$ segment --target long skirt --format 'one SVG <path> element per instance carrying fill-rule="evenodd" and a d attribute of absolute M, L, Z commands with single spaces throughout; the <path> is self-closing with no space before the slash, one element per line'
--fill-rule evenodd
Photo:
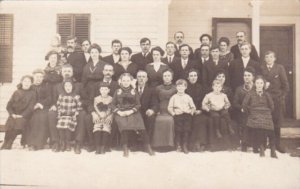
<path fill-rule="evenodd" d="M 27 140 L 29 145 L 36 146 L 34 147 L 42 148 L 46 142 L 49 135 L 48 122 L 48 110 L 35 110 L 30 120 L 30 129 L 29 131 Z"/>
<path fill-rule="evenodd" d="M 174 145 L 174 135 L 175 137 L 174 130 L 174 120 L 172 116 L 168 115 L 165 114 L 165 115 L 160 114 L 159 116 L 158 114 L 155 120 L 153 133 L 152 146 L 155 147 L 173 147 Z"/>
<path fill-rule="evenodd" d="M 122 117 L 117 114 L 114 117 L 117 124 L 120 132 L 124 131 L 125 130 L 145 130 L 145 126 L 141 115 L 139 112 L 135 112 L 129 116 Z"/>
<path fill-rule="evenodd" d="M 208 118 L 206 115 L 202 114 L 198 115 L 194 115 L 192 121 L 192 130 L 190 138 L 190 145 L 191 147 L 197 144 L 202 145 L 207 145 L 209 137 L 208 136 Z"/>

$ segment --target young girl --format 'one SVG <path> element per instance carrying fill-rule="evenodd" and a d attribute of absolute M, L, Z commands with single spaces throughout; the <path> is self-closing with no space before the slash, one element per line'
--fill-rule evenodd
<path fill-rule="evenodd" d="M 123 147 L 124 157 L 128 157 L 129 153 L 128 148 L 128 138 L 130 131 L 134 131 L 139 132 L 144 140 L 146 150 L 150 155 L 154 155 L 151 147 L 149 141 L 149 137 L 145 130 L 144 122 L 140 113 L 139 110 L 141 106 L 139 99 L 139 95 L 135 91 L 131 84 L 134 78 L 128 73 L 124 73 L 119 77 L 120 88 L 115 92 L 112 103 L 112 109 L 115 114 L 115 120 L 118 126 L 119 130 L 121 134 L 121 143 Z"/>
<path fill-rule="evenodd" d="M 81 105 L 80 96 L 73 93 L 74 88 L 73 83 L 71 80 L 66 80 L 63 84 L 64 89 L 64 93 L 59 95 L 59 97 L 57 103 L 58 120 L 57 125 L 58 130 L 60 139 L 60 149 L 61 151 L 65 151 L 65 150 L 69 151 L 71 150 L 71 146 L 72 134 L 75 130 L 75 128 L 77 124 L 77 114 L 78 116 L 80 109 L 81 111 Z"/>
<path fill-rule="evenodd" d="M 35 94 L 31 87 L 33 80 L 31 76 L 27 75 L 21 78 L 21 83 L 17 86 L 18 88 L 13 94 L 11 98 L 8 103 L 6 108 L 9 114 L 8 120 L 7 120 L 5 128 L 6 128 L 5 136 L 3 145 L 2 145 L 1 149 L 11 149 L 14 141 L 17 135 L 22 133 L 27 125 L 28 121 L 30 118 L 33 111 L 34 104 L 36 99 Z"/>
<path fill-rule="evenodd" d="M 212 117 L 213 126 L 216 132 L 216 136 L 221 139 L 222 135 L 220 131 L 221 125 L 221 118 L 223 118 L 226 122 L 231 133 L 233 132 L 233 129 L 232 129 L 230 124 L 227 124 L 231 122 L 230 117 L 228 111 L 228 109 L 231 105 L 226 94 L 222 93 L 221 91 L 223 87 L 222 83 L 218 80 L 214 80 L 212 86 L 213 91 L 207 94 L 204 98 L 202 102 L 202 109 L 208 112 L 209 112 L 211 119 Z"/>
<path fill-rule="evenodd" d="M 271 150 L 271 157 L 278 158 L 275 151 L 274 134 L 274 127 L 271 113 L 274 109 L 274 104 L 272 98 L 269 93 L 264 91 L 264 89 L 266 82 L 262 76 L 257 76 L 254 82 L 255 89 L 248 93 L 245 98 L 242 105 L 242 111 L 248 114 L 247 124 L 246 125 L 252 129 L 251 136 L 253 144 L 253 148 L 259 148 L 261 157 L 265 156 L 265 145 L 267 141 L 267 136 L 269 139 L 269 143 Z"/>
<path fill-rule="evenodd" d="M 94 129 L 93 129 L 95 141 L 96 149 L 96 154 L 104 154 L 108 139 L 109 134 L 111 133 L 111 129 L 112 119 L 113 118 L 111 108 L 110 106 L 112 101 L 112 97 L 108 95 L 110 91 L 109 86 L 110 85 L 102 82 L 100 83 L 100 87 L 99 89 L 100 95 L 94 98 L 94 107 L 97 114 L 99 118 L 99 121 L 94 123 Z"/>

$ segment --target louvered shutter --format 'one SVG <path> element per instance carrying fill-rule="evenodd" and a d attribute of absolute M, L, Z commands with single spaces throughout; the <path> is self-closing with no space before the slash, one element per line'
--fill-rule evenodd
<path fill-rule="evenodd" d="M 57 31 L 59 35 L 60 33 L 61 39 L 61 44 L 64 45 L 66 44 L 66 40 L 68 36 L 73 35 L 73 16 L 70 14 L 58 14 L 57 17 Z"/>
<path fill-rule="evenodd" d="M 62 45 L 66 45 L 66 40 L 68 36 L 76 36 L 79 41 L 80 42 L 85 39 L 89 39 L 90 37 L 90 14 L 58 14 L 57 17 L 57 32 L 61 35 L 61 39 Z"/>
<path fill-rule="evenodd" d="M 90 33 L 90 15 L 88 14 L 84 14 L 80 15 L 74 15 L 74 19 L 75 27 L 74 34 L 77 38 L 80 44 L 83 40 L 91 38 L 90 37 L 89 35 Z"/>
<path fill-rule="evenodd" d="M 0 82 L 12 82 L 12 67 L 13 43 L 13 15 L 11 14 L 0 14 Z"/>

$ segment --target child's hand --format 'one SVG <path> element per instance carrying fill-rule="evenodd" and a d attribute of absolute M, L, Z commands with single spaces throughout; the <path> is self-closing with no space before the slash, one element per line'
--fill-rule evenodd
<path fill-rule="evenodd" d="M 242 107 L 241 112 L 244 112 L 244 109 Z"/>
<path fill-rule="evenodd" d="M 93 123 L 98 123 L 100 120 L 98 114 L 96 112 L 92 112 L 92 117 Z"/>
<path fill-rule="evenodd" d="M 122 117 L 125 117 L 126 116 L 124 111 L 117 111 L 117 114 Z"/>
<path fill-rule="evenodd" d="M 39 103 L 38 103 L 34 106 L 34 110 L 37 109 L 43 109 L 43 105 Z"/>
<path fill-rule="evenodd" d="M 155 112 L 151 109 L 149 109 L 146 111 L 146 115 L 149 117 L 153 115 L 154 113 Z"/>
<path fill-rule="evenodd" d="M 51 111 L 57 111 L 57 109 L 55 105 L 54 105 L 48 110 Z"/>

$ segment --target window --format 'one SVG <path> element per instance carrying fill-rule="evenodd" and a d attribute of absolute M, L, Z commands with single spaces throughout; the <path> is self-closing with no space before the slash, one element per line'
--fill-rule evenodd
<path fill-rule="evenodd" d="M 69 36 L 76 36 L 79 41 L 81 41 L 85 39 L 90 39 L 90 14 L 58 14 L 57 17 L 57 31 L 61 36 L 61 41 L 62 45 L 66 45 L 66 38 Z"/>
<path fill-rule="evenodd" d="M 1 83 L 8 82 L 12 82 L 12 65 L 13 45 L 13 15 L 11 14 L 0 14 L 0 81 Z"/>

